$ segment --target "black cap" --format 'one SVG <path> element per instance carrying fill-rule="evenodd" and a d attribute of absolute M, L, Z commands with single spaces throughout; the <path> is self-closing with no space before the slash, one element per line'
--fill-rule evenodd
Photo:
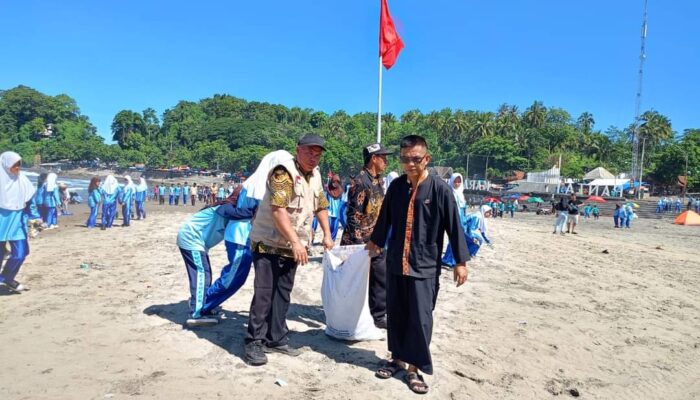
<path fill-rule="evenodd" d="M 317 135 L 312 134 L 308 134 L 299 139 L 297 143 L 298 146 L 318 146 L 325 150 L 326 150 L 325 145 L 325 140 Z"/>
<path fill-rule="evenodd" d="M 380 155 L 393 154 L 393 152 L 389 150 L 379 143 L 375 143 L 367 146 L 363 149 L 363 157 L 365 161 L 369 159 L 372 155 Z"/>

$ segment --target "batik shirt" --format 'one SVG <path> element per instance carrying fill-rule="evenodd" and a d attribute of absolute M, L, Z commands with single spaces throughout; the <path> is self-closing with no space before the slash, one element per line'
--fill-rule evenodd
<path fill-rule="evenodd" d="M 348 194 L 348 201 L 346 210 L 347 220 L 347 227 L 344 232 L 341 241 L 342 245 L 362 244 L 368 242 L 377 221 L 384 197 L 383 179 L 379 174 L 373 177 L 367 169 L 363 169 L 352 181 Z"/>
<path fill-rule="evenodd" d="M 271 205 L 276 207 L 287 208 L 294 194 L 294 183 L 291 174 L 281 165 L 274 168 L 268 181 L 269 190 L 271 191 L 270 197 Z M 268 246 L 260 242 L 252 244 L 253 249 L 259 253 L 263 253 L 280 255 L 286 257 L 294 257 L 292 249 L 285 249 Z M 319 207 L 313 212 L 317 213 L 328 208 L 329 204 L 322 189 L 318 195 L 319 199 Z M 295 164 L 297 169 L 308 182 L 309 182 L 314 172 L 304 173 L 295 159 Z"/>

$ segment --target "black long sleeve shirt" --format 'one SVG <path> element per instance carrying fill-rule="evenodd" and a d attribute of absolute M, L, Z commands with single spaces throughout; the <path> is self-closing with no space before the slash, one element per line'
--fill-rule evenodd
<path fill-rule="evenodd" d="M 459 210 L 449 185 L 434 175 L 429 175 L 419 186 L 413 202 L 413 216 L 408 215 L 413 189 L 405 174 L 392 182 L 384 199 L 379 216 L 371 237 L 372 242 L 383 248 L 388 240 L 387 261 L 387 271 L 393 274 L 410 276 L 418 278 L 430 278 L 439 276 L 441 269 L 441 260 L 444 235 L 447 234 L 456 262 L 461 263 L 470 259 L 462 227 L 460 221 Z M 408 245 L 408 269 L 404 268 L 404 249 Z M 407 226 L 412 223 L 410 242 L 406 240 Z M 391 230 L 391 238 L 387 236 Z"/>

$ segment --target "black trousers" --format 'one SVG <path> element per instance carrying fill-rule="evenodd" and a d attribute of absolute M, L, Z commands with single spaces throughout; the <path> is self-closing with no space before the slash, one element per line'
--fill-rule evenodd
<path fill-rule="evenodd" d="M 424 373 L 429 374 L 433 373 L 432 359 L 429 347 L 431 342 L 433 325 L 433 312 L 439 289 L 439 278 L 428 278 L 422 279 L 389 273 L 387 277 L 387 307 L 388 327 L 387 331 L 388 341 L 388 349 L 392 354 L 392 358 L 406 362 L 415 366 Z"/>
<path fill-rule="evenodd" d="M 387 312 L 386 297 L 386 255 L 383 251 L 381 255 L 371 258 L 370 269 L 368 298 L 370 311 L 375 321 L 379 320 L 385 316 Z"/>
<path fill-rule="evenodd" d="M 254 291 L 250 310 L 246 343 L 259 340 L 272 347 L 284 345 L 288 342 L 288 328 L 286 322 L 286 317 L 290 302 L 290 295 L 293 288 L 297 265 L 294 259 L 275 255 L 253 252 L 253 260 L 255 273 L 254 284 Z"/>

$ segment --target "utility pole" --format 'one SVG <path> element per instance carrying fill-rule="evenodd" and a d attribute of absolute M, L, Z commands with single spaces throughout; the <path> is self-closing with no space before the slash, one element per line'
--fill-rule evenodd
<path fill-rule="evenodd" d="M 468 153 L 467 156 L 466 170 L 465 175 L 466 175 L 466 179 L 470 179 L 469 174 L 469 163 L 470 153 Z"/>

